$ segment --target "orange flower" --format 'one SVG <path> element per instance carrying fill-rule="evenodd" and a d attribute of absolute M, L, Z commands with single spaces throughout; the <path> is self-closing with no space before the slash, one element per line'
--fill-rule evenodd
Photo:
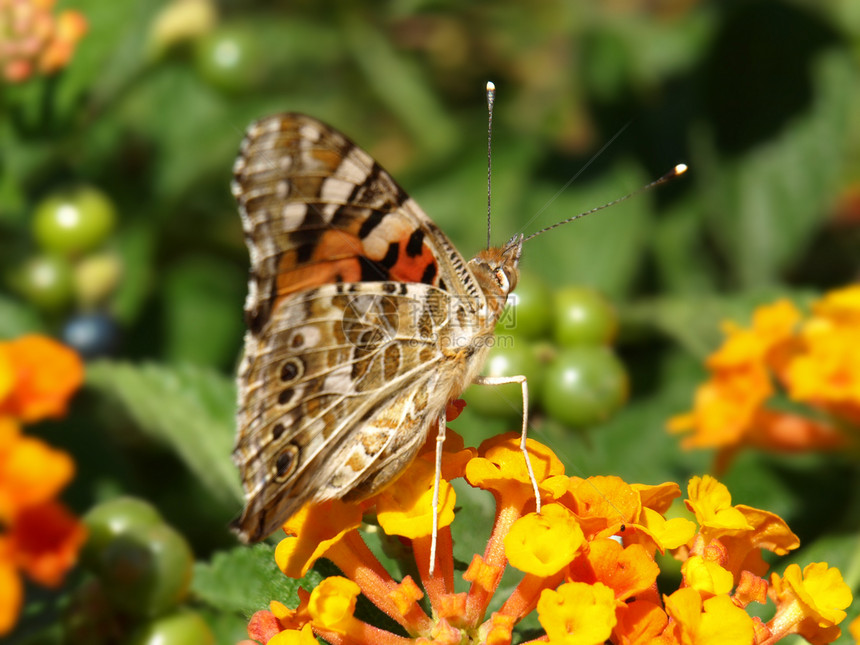
<path fill-rule="evenodd" d="M 66 573 L 77 561 L 77 555 L 86 538 L 86 532 L 82 523 L 63 506 L 56 502 L 52 501 L 27 508 L 19 514 L 11 528 L 4 536 L 4 546 L 2 559 L 13 562 L 17 567 L 34 581 L 44 586 L 55 587 L 61 583 Z"/>
<path fill-rule="evenodd" d="M 50 12 L 54 4 L 53 0 L 7 0 L 0 4 L 0 25 L 5 30 L 0 36 L 0 66 L 7 81 L 16 82 L 24 81 L 37 69 L 44 73 L 52 73 L 66 66 L 72 57 L 77 43 L 87 31 L 87 23 L 81 12 L 66 10 L 55 16 Z"/>
<path fill-rule="evenodd" d="M 6 561 L 0 558 L 0 635 L 10 632 L 16 623 L 23 601 L 24 592 L 23 583 L 17 569 L 10 561 Z M 0 555 L 4 550 L 4 542 L 0 539 Z"/>
<path fill-rule="evenodd" d="M 0 376 L 0 394 L 4 392 L 3 384 L 9 381 L 9 370 L 11 370 L 12 387 L 5 387 L 6 395 L 0 401 L 0 414 L 16 417 L 27 424 L 47 418 L 56 418 L 65 415 L 68 401 L 73 393 L 80 387 L 83 381 L 83 365 L 81 359 L 74 351 L 51 339 L 40 335 L 25 335 L 15 340 L 0 343 L 0 373 L 6 372 L 4 376 Z"/>
<path fill-rule="evenodd" d="M 326 555 L 331 548 L 341 541 L 344 536 L 361 524 L 361 509 L 355 505 L 336 500 L 332 500 L 316 505 L 305 505 L 300 511 L 290 518 L 283 528 L 290 536 L 280 542 L 276 551 L 276 561 L 280 569 L 288 576 L 298 578 L 304 576 L 317 559 Z"/>
<path fill-rule="evenodd" d="M 45 502 L 55 497 L 71 480 L 74 474 L 74 463 L 67 453 L 52 448 L 41 440 L 21 435 L 19 427 L 12 419 L 0 417 L 0 520 L 11 523 L 22 509 Z"/>
<path fill-rule="evenodd" d="M 469 461 L 465 473 L 466 478 L 472 486 L 492 492 L 502 506 L 512 508 L 520 514 L 528 504 L 535 504 L 532 484 L 526 467 L 525 458 L 520 448 L 520 433 L 510 432 L 483 441 L 478 451 L 480 456 Z M 534 470 L 535 477 L 539 485 L 552 476 L 563 474 L 564 467 L 555 455 L 544 446 L 529 438 L 527 445 L 530 461 Z"/>
<path fill-rule="evenodd" d="M 625 547 L 615 540 L 607 538 L 591 541 L 588 552 L 578 557 L 571 567 L 569 576 L 573 579 L 593 584 L 599 582 L 613 590 L 616 599 L 620 604 L 645 593 L 655 584 L 660 569 L 642 545 L 635 544 Z"/>
<path fill-rule="evenodd" d="M 822 419 L 821 411 L 854 424 L 860 424 L 860 287 L 853 286 L 832 292 L 813 305 L 813 316 L 804 321 L 796 307 L 786 300 L 758 308 L 749 330 L 727 322 L 724 326 L 727 336 L 723 345 L 705 362 L 712 376 L 696 392 L 693 410 L 669 420 L 669 431 L 693 433 L 682 443 L 686 447 L 718 447 L 717 470 L 723 470 L 739 447 L 748 446 L 777 451 L 824 450 L 843 449 L 855 439 L 839 426 Z M 817 408 L 810 415 L 769 408 L 770 400 L 782 388 L 795 400 Z"/>
<path fill-rule="evenodd" d="M 313 634 L 335 645 L 437 643 L 444 645 L 510 645 L 518 623 L 535 610 L 547 634 L 532 642 L 602 644 L 743 643 L 767 640 L 773 626 L 753 621 L 744 609 L 749 602 L 764 599 L 762 548 L 784 554 L 797 540 L 777 516 L 732 503 L 727 488 L 711 477 L 695 478 L 689 483 L 689 506 L 700 523 L 663 517 L 681 491 L 676 484 L 630 485 L 616 477 L 568 478 L 551 450 L 532 441 L 529 445 L 538 457 L 533 461 L 541 492 L 550 500 L 539 513 L 522 511 L 534 501 L 526 499 L 530 486 L 519 447 L 519 435 L 511 434 L 484 444 L 479 454 L 464 465 L 468 484 L 491 491 L 496 502 L 495 522 L 483 554 L 475 553 L 461 579 L 470 585 L 467 591 L 456 591 L 449 511 L 443 509 L 436 568 L 430 574 L 426 531 L 432 473 L 420 458 L 406 476 L 409 480 L 378 496 L 380 525 L 413 547 L 418 580 L 406 575 L 399 583 L 377 561 L 356 531 L 363 508 L 337 501 L 304 509 L 284 526 L 291 535 L 275 551 L 279 568 L 295 576 L 304 574 L 315 559 L 324 555 L 338 566 L 344 575 L 327 578 L 311 593 L 299 590 L 300 605 L 292 610 L 273 600 L 268 611 L 256 613 L 249 625 L 249 636 L 264 643 L 310 645 Z M 657 588 L 659 568 L 654 556 L 657 548 L 674 548 L 675 555 L 683 560 L 683 588 L 662 598 Z M 354 612 L 359 593 L 397 622 L 403 631 L 397 634 L 361 621 Z M 525 573 L 497 611 L 486 617 L 508 563 Z M 419 529 L 409 530 L 409 517 L 418 517 Z"/>
<path fill-rule="evenodd" d="M 22 601 L 23 589 L 21 573 L 43 586 L 58 586 L 74 563 L 85 538 L 84 526 L 54 499 L 74 476 L 74 463 L 67 453 L 52 448 L 41 440 L 21 435 L 20 421 L 34 421 L 63 414 L 68 400 L 81 383 L 83 376 L 82 362 L 71 350 L 45 337 L 32 335 L 0 343 L 0 524 L 3 530 L 0 536 L 0 634 L 8 632 L 14 626 Z"/>
<path fill-rule="evenodd" d="M 621 645 L 629 645 L 660 642 L 656 639 L 664 630 L 668 622 L 668 616 L 658 603 L 641 600 L 636 600 L 617 609 L 618 622 L 613 631 L 612 641 Z"/>

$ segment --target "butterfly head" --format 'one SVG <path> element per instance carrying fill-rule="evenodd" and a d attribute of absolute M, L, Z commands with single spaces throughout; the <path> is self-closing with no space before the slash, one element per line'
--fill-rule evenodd
<path fill-rule="evenodd" d="M 469 263 L 470 268 L 477 279 L 484 293 L 489 297 L 488 302 L 499 302 L 497 314 L 500 314 L 508 294 L 514 290 L 517 284 L 519 275 L 518 264 L 521 254 L 523 242 L 523 236 L 519 234 L 512 238 L 502 246 L 488 248 L 478 253 Z"/>

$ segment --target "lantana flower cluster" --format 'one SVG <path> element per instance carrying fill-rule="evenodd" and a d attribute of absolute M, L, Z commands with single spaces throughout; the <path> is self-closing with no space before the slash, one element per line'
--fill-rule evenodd
<path fill-rule="evenodd" d="M 65 415 L 68 401 L 83 381 L 83 363 L 74 351 L 46 337 L 29 334 L 12 341 L 0 342 L 0 636 L 14 627 L 23 602 L 24 589 L 22 574 L 42 586 L 55 587 L 61 584 L 66 572 L 75 562 L 86 535 L 82 523 L 56 498 L 74 476 L 74 462 L 68 454 L 22 432 L 22 425 Z"/>
<path fill-rule="evenodd" d="M 723 471 L 737 451 L 746 446 L 782 451 L 841 450 L 856 444 L 860 425 L 860 284 L 831 292 L 812 304 L 812 314 L 806 318 L 790 300 L 785 299 L 757 308 L 749 329 L 730 322 L 723 324 L 726 337 L 723 345 L 705 362 L 711 376 L 696 392 L 693 410 L 670 420 L 669 427 L 671 431 L 689 433 L 682 444 L 689 448 L 718 448 L 717 472 Z M 779 396 L 788 397 L 795 409 L 779 405 Z"/>
<path fill-rule="evenodd" d="M 22 82 L 37 71 L 44 74 L 52 73 L 66 66 L 69 62 L 79 41 L 87 32 L 87 21 L 79 11 L 65 10 L 54 16 L 52 12 L 56 0 L 0 0 L 0 71 L 7 82 Z"/>
<path fill-rule="evenodd" d="M 344 575 L 325 578 L 311 593 L 300 588 L 298 606 L 292 609 L 276 599 L 252 617 L 248 629 L 251 640 L 270 645 L 314 645 L 317 636 L 334 645 L 431 643 L 504 645 L 512 642 L 515 626 L 534 610 L 545 633 L 531 642 L 583 644 L 772 643 L 789 634 L 800 634 L 815 644 L 835 640 L 852 596 L 839 571 L 825 563 L 788 566 L 782 575 L 768 573 L 762 551 L 785 555 L 800 543 L 783 520 L 771 513 L 743 505 L 732 505 L 728 489 L 711 476 L 691 479 L 685 502 L 691 517 L 666 518 L 673 501 L 682 494 L 676 482 L 657 485 L 629 484 L 614 476 L 582 478 L 565 475 L 563 465 L 550 449 L 530 439 L 527 445 L 544 506 L 538 515 L 517 432 L 485 440 L 476 453 L 448 430 L 439 511 L 438 551 L 430 574 L 433 476 L 432 451 L 418 458 L 397 483 L 361 505 L 335 501 L 306 507 L 283 526 L 288 536 L 276 547 L 275 558 L 280 570 L 292 578 L 302 578 L 321 556 L 333 562 Z M 470 486 L 491 492 L 496 504 L 494 527 L 483 554 L 475 554 L 464 571 L 455 565 L 451 527 L 455 514 L 455 493 L 448 481 L 462 475 Z M 375 503 L 380 528 L 412 546 L 418 578 L 394 579 L 371 552 L 358 532 L 364 508 Z M 659 554 L 670 554 L 682 562 L 680 587 L 669 593 L 658 590 Z M 354 612 L 360 593 L 400 626 L 396 630 L 384 629 L 359 618 Z M 492 602 L 508 564 L 523 575 L 509 597 Z M 769 598 L 776 607 L 773 617 L 765 623 L 745 610 L 751 602 L 765 603 Z M 455 576 L 463 578 L 465 591 L 455 590 Z"/>

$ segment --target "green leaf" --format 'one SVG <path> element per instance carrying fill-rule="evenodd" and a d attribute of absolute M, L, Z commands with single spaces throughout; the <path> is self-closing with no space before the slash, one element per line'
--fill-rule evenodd
<path fill-rule="evenodd" d="M 0 296 L 0 339 L 7 339 L 16 337 L 26 333 L 31 333 L 43 331 L 44 326 L 40 318 L 33 309 L 20 302 L 4 296 Z"/>
<path fill-rule="evenodd" d="M 605 212 L 588 217 L 542 235 L 526 243 L 521 266 L 538 271 L 554 285 L 575 283 L 593 287 L 613 298 L 619 298 L 626 294 L 637 278 L 637 273 L 648 239 L 653 210 L 652 200 L 646 195 L 641 195 Z M 625 194 L 645 184 L 645 175 L 631 164 L 619 164 L 611 175 L 589 185 L 577 184 L 568 188 L 543 184 L 535 186 L 520 218 L 520 229 L 527 233 L 573 216 Z"/>
<path fill-rule="evenodd" d="M 462 154 L 437 177 L 410 191 L 417 202 L 454 242 L 467 259 L 486 245 L 486 211 L 487 207 L 486 178 L 487 167 L 486 151 L 476 137 L 472 145 L 465 146 Z M 492 244 L 501 244 L 519 231 L 524 221 L 522 217 L 522 198 L 530 189 L 530 174 L 538 159 L 539 147 L 532 141 L 520 140 L 509 142 L 493 151 Z"/>
<path fill-rule="evenodd" d="M 203 82 L 191 68 L 175 65 L 162 65 L 137 82 L 118 107 L 117 118 L 131 129 L 154 143 L 159 153 L 153 169 L 153 200 L 169 202 L 188 189 L 196 181 L 210 173 L 220 172 L 224 178 L 225 194 L 229 175 L 229 167 L 248 119 L 235 120 L 222 96 Z M 174 212 L 168 208 L 162 208 L 152 214 L 167 218 Z"/>
<path fill-rule="evenodd" d="M 266 544 L 259 544 L 252 547 L 238 547 L 226 552 L 216 553 L 210 563 L 196 563 L 191 591 L 195 596 L 213 607 L 226 612 L 236 612 L 248 617 L 258 610 L 267 609 L 271 600 L 276 600 L 294 608 L 298 603 L 297 589 L 301 586 L 307 589 L 315 587 L 323 577 L 313 569 L 301 580 L 290 579 L 277 568 L 274 557 L 274 548 Z"/>
<path fill-rule="evenodd" d="M 54 101 L 55 110 L 69 119 L 77 118 L 74 113 L 82 100 L 89 100 L 96 115 L 138 76 L 147 63 L 145 49 L 149 26 L 161 3 L 155 3 L 139 0 L 120 3 L 106 3 L 99 0 L 77 0 L 68 6 L 84 14 L 88 25 L 88 32 L 78 45 L 70 64 L 63 72 Z"/>
<path fill-rule="evenodd" d="M 243 496 L 237 471 L 230 458 L 234 436 L 235 391 L 233 381 L 213 371 L 189 366 L 171 367 L 152 364 L 136 365 L 124 362 L 100 361 L 89 364 L 87 371 L 87 384 L 117 401 L 145 434 L 172 448 L 214 496 L 223 502 L 233 504 L 241 502 Z"/>
<path fill-rule="evenodd" d="M 165 297 L 167 356 L 172 362 L 186 362 L 227 367 L 232 365 L 238 352 L 244 326 L 241 314 L 245 288 L 243 276 L 225 263 L 209 257 L 198 256 L 184 259 L 169 270 L 162 281 Z M 206 332 L 201 334 L 200 325 L 205 320 Z"/>
<path fill-rule="evenodd" d="M 663 210 L 653 224 L 653 258 L 661 277 L 660 281 L 667 292 L 695 296 L 714 292 L 716 288 L 716 280 L 714 276 L 718 273 L 708 260 L 708 256 L 703 250 L 701 227 L 703 208 L 698 201 L 688 198 Z"/>
<path fill-rule="evenodd" d="M 152 267 L 155 242 L 153 229 L 148 222 L 133 222 L 125 225 L 117 234 L 115 242 L 123 263 L 123 277 L 119 282 L 117 290 L 111 298 L 111 310 L 120 321 L 129 324 L 137 318 L 146 300 L 153 282 Z"/>
<path fill-rule="evenodd" d="M 735 161 L 720 159 L 705 135 L 699 137 L 693 167 L 701 170 L 696 174 L 704 183 L 702 193 L 711 231 L 718 242 L 740 285 L 755 286 L 772 284 L 778 280 L 782 271 L 803 252 L 838 194 L 848 139 L 845 135 L 849 123 L 854 75 L 853 63 L 842 53 L 830 53 L 815 61 L 813 68 L 814 100 L 807 113 L 795 121 L 777 137 L 758 146 Z"/>
<path fill-rule="evenodd" d="M 429 89 L 420 67 L 413 65 L 397 52 L 380 31 L 373 29 L 370 22 L 356 11 L 344 13 L 343 29 L 345 41 L 356 63 L 364 74 L 364 80 L 377 96 L 403 123 L 422 148 L 428 155 L 443 155 L 457 145 L 458 140 L 455 127 L 439 101 Z"/>

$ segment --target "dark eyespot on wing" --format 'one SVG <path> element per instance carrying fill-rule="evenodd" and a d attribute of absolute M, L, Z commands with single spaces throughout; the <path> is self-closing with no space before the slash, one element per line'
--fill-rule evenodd
<path fill-rule="evenodd" d="M 386 281 L 388 278 L 388 271 L 378 263 L 363 256 L 358 256 L 361 276 L 361 282 L 367 282 Z"/>
<path fill-rule="evenodd" d="M 399 250 L 400 246 L 399 242 L 391 242 L 388 247 L 386 254 L 379 263 L 388 270 L 396 264 L 399 256 Z"/>
<path fill-rule="evenodd" d="M 421 254 L 423 249 L 423 243 L 425 235 L 422 229 L 416 229 L 410 236 L 405 249 L 407 256 L 411 257 L 415 257 Z"/>
<path fill-rule="evenodd" d="M 307 263 L 311 258 L 315 249 L 317 246 L 317 242 L 308 242 L 298 246 L 296 249 L 296 259 L 299 264 Z"/>
<path fill-rule="evenodd" d="M 294 380 L 297 376 L 299 372 L 297 365 L 294 361 L 287 361 L 282 365 L 280 377 L 282 381 L 287 382 Z"/>
<path fill-rule="evenodd" d="M 428 284 L 432 284 L 437 272 L 437 268 L 435 263 L 428 264 L 423 273 L 421 280 L 422 283 Z"/>

